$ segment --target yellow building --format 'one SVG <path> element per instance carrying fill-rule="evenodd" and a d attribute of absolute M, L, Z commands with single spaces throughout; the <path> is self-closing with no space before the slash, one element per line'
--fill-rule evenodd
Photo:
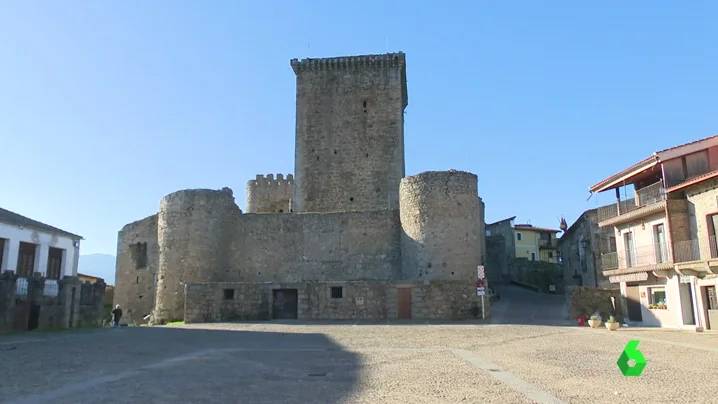
<path fill-rule="evenodd" d="M 514 237 L 516 254 L 516 258 L 525 258 L 529 260 L 537 260 L 554 263 L 558 263 L 557 239 L 556 235 L 560 230 L 536 227 L 529 224 L 516 224 L 514 227 Z"/>
<path fill-rule="evenodd" d="M 106 285 L 105 291 L 104 302 L 105 305 L 112 304 L 113 300 L 114 292 L 114 285 Z M 78 273 L 78 277 L 80 281 L 84 283 L 88 282 L 93 284 L 102 279 L 102 278 L 80 273 Z"/>

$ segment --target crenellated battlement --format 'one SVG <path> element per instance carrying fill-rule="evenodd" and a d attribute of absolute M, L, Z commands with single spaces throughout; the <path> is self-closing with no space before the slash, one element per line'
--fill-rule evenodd
<path fill-rule="evenodd" d="M 269 174 L 265 175 L 256 175 L 256 178 L 247 182 L 246 197 L 246 213 L 290 213 L 291 209 L 291 202 L 294 190 L 294 178 L 292 174 L 287 174 L 286 178 L 281 174 Z"/>
<path fill-rule="evenodd" d="M 290 63 L 295 74 L 308 71 L 343 70 L 350 70 L 366 68 L 389 67 L 394 67 L 405 68 L 405 54 L 402 52 L 395 53 L 341 57 L 321 58 L 315 59 L 309 58 L 300 60 L 298 59 L 292 59 Z"/>
<path fill-rule="evenodd" d="M 287 174 L 286 180 L 283 174 L 276 174 L 276 180 L 274 174 L 261 175 L 257 174 L 255 180 L 248 181 L 248 186 L 258 187 L 263 186 L 269 186 L 292 185 L 294 182 L 294 178 L 292 174 Z"/>

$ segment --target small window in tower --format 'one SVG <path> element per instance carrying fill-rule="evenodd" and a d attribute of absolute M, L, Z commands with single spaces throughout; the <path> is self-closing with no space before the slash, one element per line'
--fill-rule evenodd
<path fill-rule="evenodd" d="M 233 300 L 234 298 L 234 289 L 224 289 L 223 291 L 225 300 Z"/>
<path fill-rule="evenodd" d="M 368 158 L 369 156 L 368 152 L 367 154 L 366 152 L 365 157 Z"/>
<path fill-rule="evenodd" d="M 363 103 L 363 108 L 366 108 L 367 107 L 367 103 L 365 100 Z"/>
<path fill-rule="evenodd" d="M 331 287 L 331 298 L 334 299 L 339 299 L 343 298 L 343 287 Z"/>
<path fill-rule="evenodd" d="M 354 198 L 352 197 L 349 198 L 350 201 L 354 201 Z"/>
<path fill-rule="evenodd" d="M 130 245 L 130 250 L 131 256 L 134 262 L 136 269 L 142 269 L 147 267 L 147 244 L 145 241 L 144 243 L 138 242 Z"/>
<path fill-rule="evenodd" d="M 337 153 L 337 150 L 335 149 L 334 148 L 333 152 L 336 156 Z"/>
<path fill-rule="evenodd" d="M 283 209 L 279 209 L 278 213 L 279 211 L 279 213 L 283 213 Z"/>

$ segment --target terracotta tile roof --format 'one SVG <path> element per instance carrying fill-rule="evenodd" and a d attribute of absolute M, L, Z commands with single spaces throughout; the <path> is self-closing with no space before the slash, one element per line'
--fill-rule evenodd
<path fill-rule="evenodd" d="M 615 181 L 619 179 L 629 173 L 640 169 L 644 167 L 647 169 L 657 163 L 657 159 L 655 156 L 651 156 L 621 171 L 610 176 L 588 188 L 591 192 Z"/>
<path fill-rule="evenodd" d="M 544 231 L 557 233 L 562 231 L 560 230 L 547 228 L 537 227 L 533 226 L 529 224 L 516 224 L 514 227 L 515 230 Z"/>
<path fill-rule="evenodd" d="M 655 154 L 663 153 L 668 151 L 677 149 L 683 147 L 702 142 L 711 139 L 718 137 L 718 135 L 713 135 L 708 137 L 697 140 L 687 143 L 676 146 L 666 149 L 658 151 Z"/>
<path fill-rule="evenodd" d="M 21 226 L 49 233 L 53 233 L 65 236 L 77 240 L 82 240 L 81 236 L 69 232 L 26 217 L 5 209 L 0 208 L 0 222 L 17 226 Z"/>
<path fill-rule="evenodd" d="M 646 166 L 646 169 L 651 167 L 649 163 L 656 162 L 656 163 L 660 162 L 661 155 L 667 152 L 713 139 L 718 138 L 718 135 L 711 136 L 669 148 L 654 152 L 651 156 L 601 181 L 588 188 L 592 192 L 598 189 L 604 187 L 634 171 L 639 170 L 642 166 Z"/>
<path fill-rule="evenodd" d="M 665 191 L 668 193 L 680 190 L 707 180 L 718 177 L 718 170 L 692 177 L 679 184 L 669 188 Z"/>

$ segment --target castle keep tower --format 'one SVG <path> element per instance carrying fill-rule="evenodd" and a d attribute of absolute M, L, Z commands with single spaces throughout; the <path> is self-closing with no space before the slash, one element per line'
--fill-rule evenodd
<path fill-rule="evenodd" d="M 399 184 L 405 173 L 404 146 L 404 110 L 408 103 L 405 58 L 403 53 L 317 59 L 292 60 L 291 65 L 297 77 L 296 110 L 294 212 L 366 211 L 384 209 L 399 209 Z"/>

